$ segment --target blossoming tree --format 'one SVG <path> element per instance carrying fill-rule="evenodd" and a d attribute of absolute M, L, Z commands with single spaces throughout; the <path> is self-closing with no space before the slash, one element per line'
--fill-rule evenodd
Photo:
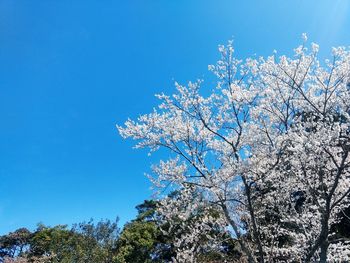
<path fill-rule="evenodd" d="M 209 213 L 189 231 L 179 238 L 176 262 L 195 262 L 196 238 L 215 225 L 233 236 L 239 244 L 245 259 L 249 262 L 308 262 L 312 261 L 335 262 L 350 260 L 350 246 L 347 240 L 335 237 L 331 226 L 339 221 L 344 210 L 349 206 L 350 180 L 349 167 L 350 133 L 350 54 L 348 49 L 341 47 L 332 49 L 332 58 L 321 63 L 318 58 L 318 45 L 307 46 L 306 35 L 303 35 L 303 44 L 296 48 L 294 57 L 272 55 L 266 58 L 249 58 L 243 61 L 235 58 L 232 42 L 225 46 L 218 46 L 222 58 L 208 69 L 218 77 L 217 85 L 208 96 L 201 95 L 203 81 L 191 82 L 186 86 L 175 83 L 177 92 L 171 96 L 163 94 L 156 95 L 161 101 L 158 109 L 149 114 L 143 115 L 136 121 L 128 120 L 124 126 L 118 126 L 120 134 L 125 138 L 131 137 L 137 141 L 136 148 L 149 148 L 151 153 L 161 148 L 168 150 L 170 158 L 153 167 L 154 173 L 151 179 L 156 187 L 162 189 L 177 190 L 181 193 L 177 199 L 164 198 L 160 210 L 169 221 L 175 216 L 184 220 L 200 209 L 204 212 L 214 206 L 219 215 L 213 216 Z M 215 247 L 215 239 L 207 244 Z"/>

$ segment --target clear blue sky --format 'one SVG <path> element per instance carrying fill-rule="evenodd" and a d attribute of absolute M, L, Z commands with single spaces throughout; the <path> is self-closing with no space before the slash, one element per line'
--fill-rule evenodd
<path fill-rule="evenodd" d="M 282 53 L 289 53 L 300 41 L 300 33 L 307 32 L 310 40 L 320 44 L 322 54 L 327 54 L 331 46 L 350 45 L 350 5 L 348 0 L 285 0 L 281 1 L 189 0 L 106 0 L 102 1 L 74 0 L 36 0 L 24 1 L 0 0 L 0 234 L 10 231 L 22 226 L 32 228 L 40 221 L 50 225 L 78 222 L 92 217 L 96 219 L 120 217 L 122 224 L 136 214 L 134 207 L 152 194 L 147 180 L 143 175 L 157 156 L 149 159 L 144 151 L 131 150 L 132 142 L 122 140 L 116 131 L 115 124 L 121 124 L 129 117 L 134 118 L 151 110 L 157 102 L 153 95 L 160 92 L 172 93 L 174 79 L 182 83 L 210 75 L 206 67 L 217 60 L 217 45 L 233 38 L 238 56 L 242 58 L 253 54 L 268 55 L 275 49 Z M 212 89 L 212 83 L 207 82 L 205 87 Z"/>

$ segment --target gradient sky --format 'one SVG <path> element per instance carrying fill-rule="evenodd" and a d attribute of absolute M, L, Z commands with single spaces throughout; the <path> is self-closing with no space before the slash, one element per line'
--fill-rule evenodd
<path fill-rule="evenodd" d="M 218 57 L 217 46 L 233 38 L 238 58 L 244 58 L 254 54 L 266 56 L 276 49 L 279 54 L 290 53 L 301 41 L 301 33 L 306 32 L 310 40 L 320 44 L 322 56 L 328 55 L 332 46 L 350 45 L 350 5 L 348 0 L 255 0 L 211 0 L 102 0 L 32 0 L 28 1 L 0 0 L 0 234 L 22 227 L 34 228 L 39 221 L 49 225 L 78 223 L 82 220 L 120 217 L 122 224 L 136 215 L 135 206 L 151 196 L 150 185 L 144 175 L 160 156 L 147 157 L 146 152 L 133 150 L 131 141 L 124 141 L 117 133 L 115 125 L 152 110 L 158 103 L 153 94 L 163 92 L 170 93 L 174 91 L 174 79 L 181 83 L 200 78 L 208 78 L 207 64 L 215 63 Z M 214 83 L 209 81 L 203 86 L 211 90 Z"/>

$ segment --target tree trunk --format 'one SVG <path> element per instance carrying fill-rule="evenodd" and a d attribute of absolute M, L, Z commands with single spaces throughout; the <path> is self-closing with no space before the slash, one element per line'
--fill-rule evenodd
<path fill-rule="evenodd" d="M 252 221 L 253 231 L 253 236 L 257 244 L 259 253 L 259 261 L 260 263 L 264 263 L 264 253 L 260 237 L 260 231 L 259 231 L 257 226 L 256 219 L 253 206 L 252 203 L 251 196 L 251 192 L 250 187 L 245 177 L 243 175 L 242 178 L 245 187 L 245 191 L 248 203 L 248 208 L 250 216 Z"/>
<path fill-rule="evenodd" d="M 230 216 L 227 208 L 223 201 L 221 204 L 222 209 L 227 220 L 233 229 L 237 237 L 237 240 L 242 250 L 247 257 L 248 259 L 248 263 L 255 263 L 256 261 L 251 250 L 245 243 L 242 239 L 242 237 L 238 227 L 235 222 L 234 222 Z"/>
<path fill-rule="evenodd" d="M 328 246 L 328 242 L 326 240 L 321 244 L 320 249 L 321 249 L 320 254 L 320 263 L 327 263 L 327 254 Z"/>

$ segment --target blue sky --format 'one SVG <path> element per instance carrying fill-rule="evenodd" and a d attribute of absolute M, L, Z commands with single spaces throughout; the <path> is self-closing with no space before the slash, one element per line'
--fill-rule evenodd
<path fill-rule="evenodd" d="M 254 54 L 267 56 L 275 49 L 280 53 L 289 53 L 300 41 L 301 33 L 307 32 L 310 40 L 320 44 L 322 55 L 328 55 L 331 46 L 350 45 L 350 5 L 348 0 L 285 0 L 281 1 L 189 0 L 129 0 L 79 1 L 58 0 L 42 1 L 37 0 L 25 1 L 0 0 L 0 235 L 22 226 L 33 229 L 38 221 L 49 225 L 69 224 L 83 220 L 120 217 L 122 224 L 137 214 L 134 207 L 150 196 L 149 183 L 143 174 L 150 171 L 149 167 L 160 155 L 148 158 L 145 152 L 131 149 L 133 142 L 122 140 L 115 128 L 115 124 L 121 124 L 129 117 L 134 118 L 143 113 L 149 112 L 157 103 L 153 94 L 163 92 L 170 93 L 174 91 L 174 79 L 181 83 L 210 76 L 206 66 L 215 62 L 218 57 L 217 45 L 233 38 L 238 57 L 243 58 Z M 210 81 L 203 85 L 210 90 L 214 85 Z"/>

